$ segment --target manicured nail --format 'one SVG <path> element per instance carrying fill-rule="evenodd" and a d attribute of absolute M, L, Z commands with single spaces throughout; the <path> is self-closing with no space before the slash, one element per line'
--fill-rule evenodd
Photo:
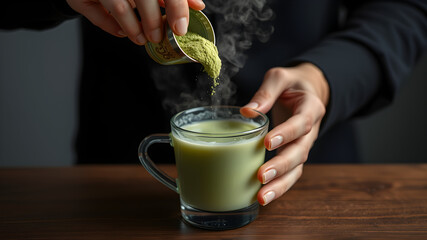
<path fill-rule="evenodd" d="M 147 41 L 143 34 L 141 34 L 137 36 L 136 40 L 138 44 L 144 45 Z"/>
<path fill-rule="evenodd" d="M 268 149 L 272 150 L 276 148 L 280 145 L 281 145 L 283 141 L 283 137 L 279 135 L 278 135 L 274 137 L 270 140 L 270 148 Z"/>
<path fill-rule="evenodd" d="M 118 35 L 122 37 L 126 37 L 127 36 L 125 32 L 123 30 L 119 30 L 117 33 Z"/>
<path fill-rule="evenodd" d="M 188 23 L 187 18 L 185 17 L 178 19 L 175 24 L 175 29 L 178 35 L 182 35 L 181 36 L 186 34 L 187 33 Z"/>
<path fill-rule="evenodd" d="M 269 170 L 263 174 L 263 184 L 265 184 L 269 182 L 274 179 L 275 175 L 276 177 L 277 171 L 275 169 L 271 169 Z"/>
<path fill-rule="evenodd" d="M 156 43 L 161 41 L 161 29 L 159 28 L 156 29 L 151 32 L 151 37 L 154 42 L 156 42 Z"/>
<path fill-rule="evenodd" d="M 205 6 L 204 2 L 201 0 L 195 0 L 199 3 L 198 4 Z"/>
<path fill-rule="evenodd" d="M 253 109 L 256 109 L 259 105 L 259 104 L 255 102 L 252 102 L 248 103 L 248 104 L 243 107 L 245 107 Z"/>
<path fill-rule="evenodd" d="M 263 201 L 264 200 L 263 206 L 265 206 L 271 202 L 275 197 L 275 193 L 272 191 L 267 192 L 263 197 Z"/>

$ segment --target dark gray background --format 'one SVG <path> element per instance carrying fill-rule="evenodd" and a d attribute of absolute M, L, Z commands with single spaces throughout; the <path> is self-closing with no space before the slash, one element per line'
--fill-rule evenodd
<path fill-rule="evenodd" d="M 41 32 L 24 30 L 12 31 L 0 31 L 0 166 L 65 166 L 72 165 L 75 157 L 73 150 L 73 143 L 76 129 L 77 95 L 77 88 L 79 73 L 79 64 L 81 60 L 78 23 L 74 20 L 65 23 L 53 29 Z M 400 94 L 392 106 L 368 117 L 357 121 L 360 150 L 364 162 L 374 163 L 391 162 L 427 162 L 423 151 L 427 142 L 427 95 L 423 93 L 427 90 L 427 57 L 424 57 L 402 89 Z"/>

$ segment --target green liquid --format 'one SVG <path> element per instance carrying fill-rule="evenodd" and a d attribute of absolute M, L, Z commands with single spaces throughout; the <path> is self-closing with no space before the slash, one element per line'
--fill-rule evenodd
<path fill-rule="evenodd" d="M 257 193 L 261 186 L 257 178 L 257 172 L 259 167 L 263 164 L 265 155 L 265 150 L 263 142 L 265 136 L 258 136 L 233 142 L 217 139 L 213 142 L 203 142 L 193 139 L 180 139 L 173 135 L 173 142 L 178 172 L 178 178 L 180 195 L 183 201 L 189 205 L 195 208 L 207 211 L 228 211 L 240 209 L 249 206 L 255 202 Z M 182 127 L 187 130 L 208 133 L 217 133 L 226 134 L 247 131 L 259 126 L 253 123 L 229 120 L 211 120 L 190 124 Z"/>

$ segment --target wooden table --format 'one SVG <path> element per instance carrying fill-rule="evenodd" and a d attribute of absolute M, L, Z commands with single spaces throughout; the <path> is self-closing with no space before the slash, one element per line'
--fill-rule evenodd
<path fill-rule="evenodd" d="M 287 194 L 265 207 L 261 207 L 259 216 L 253 223 L 238 229 L 218 232 L 198 229 L 185 224 L 180 217 L 178 195 L 159 183 L 147 173 L 142 166 L 117 165 L 82 166 L 59 168 L 0 168 L 0 239 L 8 240 L 17 239 L 168 239 L 427 239 L 427 164 L 415 165 L 306 165 L 301 179 Z M 170 173 L 174 173 L 174 167 L 165 165 L 163 169 Z"/>

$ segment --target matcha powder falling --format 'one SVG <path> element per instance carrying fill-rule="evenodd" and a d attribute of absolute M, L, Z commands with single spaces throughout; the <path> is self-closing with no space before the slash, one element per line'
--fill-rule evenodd
<path fill-rule="evenodd" d="M 212 94 L 215 93 L 214 89 L 218 84 L 217 80 L 219 76 L 221 67 L 221 60 L 218 55 L 218 51 L 214 43 L 195 33 L 191 32 L 187 32 L 187 34 L 183 36 L 175 36 L 181 48 L 187 55 L 196 60 L 203 65 L 205 72 L 213 79 Z"/>

